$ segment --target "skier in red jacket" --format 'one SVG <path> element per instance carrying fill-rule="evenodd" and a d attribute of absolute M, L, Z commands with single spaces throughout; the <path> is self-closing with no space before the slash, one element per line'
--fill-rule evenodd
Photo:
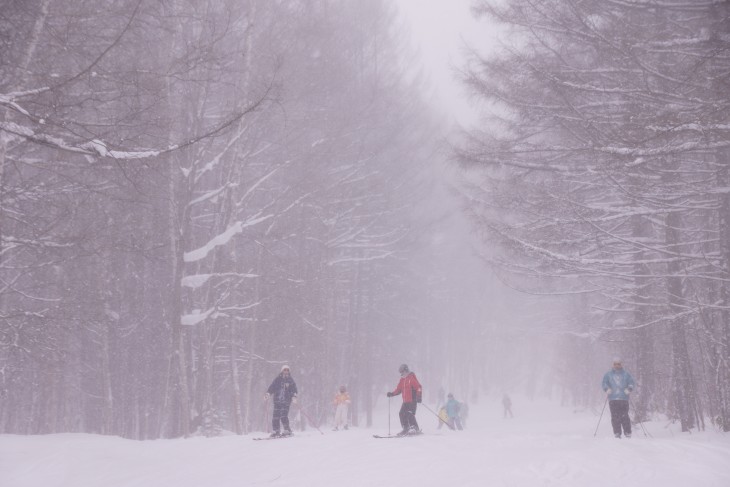
<path fill-rule="evenodd" d="M 401 378 L 395 390 L 387 393 L 387 397 L 392 397 L 401 394 L 403 395 L 403 402 L 399 414 L 400 420 L 403 430 L 397 435 L 400 436 L 411 434 L 419 434 L 420 430 L 417 423 L 415 415 L 418 402 L 422 402 L 422 387 L 414 373 L 410 371 L 407 365 L 404 364 L 399 367 Z"/>

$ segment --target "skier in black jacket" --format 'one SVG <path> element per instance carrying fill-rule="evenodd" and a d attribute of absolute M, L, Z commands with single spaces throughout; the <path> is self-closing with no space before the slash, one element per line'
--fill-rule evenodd
<path fill-rule="evenodd" d="M 292 434 L 288 417 L 289 409 L 292 402 L 296 403 L 298 390 L 295 383 L 290 374 L 290 369 L 288 365 L 284 365 L 281 370 L 280 374 L 276 376 L 265 395 L 266 400 L 273 395 L 273 403 L 274 401 L 272 424 L 273 430 L 272 437 L 283 436 L 288 436 Z M 280 433 L 280 423 L 284 428 L 284 432 Z"/>

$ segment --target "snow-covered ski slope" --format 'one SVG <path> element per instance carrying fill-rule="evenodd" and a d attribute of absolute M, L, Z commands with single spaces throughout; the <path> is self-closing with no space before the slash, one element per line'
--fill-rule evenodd
<path fill-rule="evenodd" d="M 293 486 L 297 487 L 390 486 L 403 487 L 458 486 L 519 487 L 555 486 L 574 487 L 730 487 L 730 435 L 711 431 L 681 435 L 677 426 L 661 419 L 645 424 L 653 438 L 646 438 L 638 427 L 631 440 L 613 438 L 606 410 L 596 439 L 593 435 L 598 417 L 592 412 L 576 412 L 547 403 L 527 403 L 518 399 L 514 401 L 515 419 L 502 420 L 498 397 L 472 405 L 466 431 L 437 430 L 437 419 L 421 407 L 417 417 L 427 434 L 388 441 L 373 439 L 372 434 L 388 434 L 387 410 L 379 412 L 373 429 L 354 428 L 336 433 L 323 428 L 324 435 L 311 428 L 286 441 L 251 441 L 262 434 L 138 442 L 115 437 L 81 434 L 33 436 L 0 435 L 0 484 L 4 487 L 200 487 Z M 397 432 L 397 403 L 393 401 L 391 432 Z"/>

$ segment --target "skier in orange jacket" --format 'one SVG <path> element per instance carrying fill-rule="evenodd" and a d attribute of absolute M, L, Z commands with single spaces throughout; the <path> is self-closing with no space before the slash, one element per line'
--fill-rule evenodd
<path fill-rule="evenodd" d="M 348 408 L 351 402 L 350 396 L 343 384 L 339 389 L 339 391 L 335 396 L 333 402 L 336 408 L 335 413 L 335 424 L 334 431 L 341 429 L 348 429 L 347 420 Z"/>

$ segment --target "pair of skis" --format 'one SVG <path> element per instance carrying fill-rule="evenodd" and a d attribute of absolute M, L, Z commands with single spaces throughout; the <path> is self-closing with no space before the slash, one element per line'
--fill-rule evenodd
<path fill-rule="evenodd" d="M 373 437 L 379 439 L 398 438 L 402 438 L 420 436 L 424 434 L 420 431 L 415 433 L 402 435 L 373 435 Z"/>
<path fill-rule="evenodd" d="M 256 441 L 267 440 L 274 440 L 279 439 L 290 438 L 294 436 L 290 434 L 286 435 L 282 435 L 263 437 L 256 437 L 252 439 Z"/>

